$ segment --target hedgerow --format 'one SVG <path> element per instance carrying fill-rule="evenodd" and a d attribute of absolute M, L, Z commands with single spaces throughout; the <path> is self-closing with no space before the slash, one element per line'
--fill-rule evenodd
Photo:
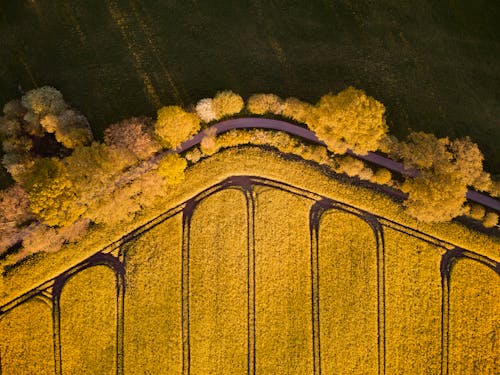
<path fill-rule="evenodd" d="M 483 157 L 478 147 L 468 138 L 454 140 L 440 139 L 426 133 L 413 133 L 403 142 L 388 134 L 383 105 L 360 90 L 351 87 L 336 95 L 326 94 L 314 105 L 292 98 L 282 99 L 273 94 L 254 94 L 246 102 L 246 111 L 260 115 L 268 113 L 289 118 L 308 126 L 327 146 L 306 143 L 283 132 L 257 129 L 233 130 L 217 135 L 215 128 L 205 129 L 200 145 L 189 150 L 183 155 L 161 152 L 162 148 L 175 149 L 200 130 L 200 122 L 206 123 L 240 113 L 244 108 L 243 98 L 232 91 L 221 91 L 212 98 L 201 99 L 191 112 L 177 106 L 166 106 L 158 110 L 157 119 L 133 118 L 111 125 L 104 133 L 104 143 L 95 142 L 85 117 L 65 103 L 62 94 L 54 88 L 44 87 L 29 92 L 20 99 L 11 101 L 4 106 L 4 116 L 0 117 L 0 135 L 4 151 L 3 164 L 18 184 L 0 196 L 0 226 L 3 232 L 0 241 L 0 254 L 21 241 L 24 245 L 15 259 L 37 252 L 52 252 L 84 237 L 90 225 L 107 226 L 133 222 L 144 209 L 154 206 L 170 188 L 183 182 L 188 162 L 194 164 L 224 149 L 248 144 L 275 148 L 282 153 L 298 155 L 303 159 L 323 165 L 334 172 L 374 183 L 398 187 L 409 195 L 404 204 L 406 213 L 422 222 L 446 221 L 465 213 L 491 227 L 497 225 L 498 217 L 494 212 L 486 213 L 476 206 L 465 206 L 467 186 L 498 195 L 499 183 L 482 170 Z M 408 170 L 420 172 L 406 176 L 403 184 L 392 179 L 392 173 L 382 167 L 375 171 L 361 160 L 350 155 L 343 155 L 348 149 L 359 154 L 380 150 L 403 162 Z"/>

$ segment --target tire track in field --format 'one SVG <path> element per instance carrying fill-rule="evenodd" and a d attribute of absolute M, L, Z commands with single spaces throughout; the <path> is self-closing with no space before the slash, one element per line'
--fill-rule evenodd
<path fill-rule="evenodd" d="M 170 86 L 174 96 L 177 102 L 183 106 L 185 105 L 183 98 L 189 96 L 183 91 L 182 96 L 170 72 L 167 68 L 161 57 L 162 55 L 159 50 L 158 45 L 159 44 L 155 42 L 155 38 L 148 25 L 148 22 L 145 21 L 145 17 L 150 19 L 149 15 L 141 16 L 136 0 L 128 0 L 135 18 L 139 25 L 145 38 L 146 38 L 149 48 L 152 53 L 155 60 Z M 143 8 L 143 12 L 146 13 L 144 9 Z"/>
<path fill-rule="evenodd" d="M 116 0 L 107 0 L 106 3 L 108 10 L 124 41 L 132 58 L 133 64 L 138 76 L 141 80 L 148 95 L 148 98 L 155 108 L 159 108 L 161 105 L 161 101 L 156 89 L 154 86 L 151 78 L 144 66 L 144 57 L 135 36 L 133 32 L 129 30 L 131 22 L 127 18 L 127 14 L 121 11 Z"/>

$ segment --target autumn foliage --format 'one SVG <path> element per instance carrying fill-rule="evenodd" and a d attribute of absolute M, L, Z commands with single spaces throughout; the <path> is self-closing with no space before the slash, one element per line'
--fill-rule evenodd
<path fill-rule="evenodd" d="M 186 112 L 181 107 L 175 106 L 167 106 L 159 109 L 157 120 L 155 124 L 155 133 L 158 138 L 164 147 L 175 149 L 183 142 L 198 132 L 200 128 L 200 120 L 196 114 Z"/>
<path fill-rule="evenodd" d="M 388 130 L 384 115 L 385 107 L 379 102 L 373 98 L 368 96 L 361 90 L 350 87 L 336 95 L 328 94 L 323 96 L 314 108 L 306 124 L 315 132 L 319 139 L 325 142 L 330 150 L 336 153 L 343 154 L 349 149 L 355 153 L 363 155 L 370 151 L 376 151 L 379 147 L 380 142 Z"/>
<path fill-rule="evenodd" d="M 489 227 L 497 225 L 498 216 L 477 205 L 467 206 L 465 197 L 468 187 L 498 195 L 499 185 L 482 168 L 483 156 L 477 145 L 468 138 L 451 140 L 420 132 L 412 133 L 402 142 L 388 134 L 384 106 L 360 90 L 350 87 L 337 94 L 326 94 L 314 105 L 292 97 L 284 100 L 273 94 L 254 94 L 245 104 L 241 96 L 231 91 L 218 92 L 213 98 L 202 99 L 189 111 L 177 106 L 166 106 L 159 109 L 156 121 L 149 118 L 132 118 L 110 125 L 104 134 L 104 143 L 95 142 L 85 117 L 67 104 L 59 91 L 51 87 L 44 87 L 27 92 L 21 99 L 8 102 L 4 107 L 4 116 L 0 117 L 0 136 L 4 153 L 2 163 L 18 184 L 0 193 L 0 254 L 10 247 L 22 242 L 23 248 L 17 257 L 40 251 L 55 251 L 65 244 L 77 241 L 84 236 L 90 225 L 115 225 L 121 222 L 131 222 L 143 209 L 155 204 L 171 187 L 183 181 L 188 162 L 195 163 L 226 148 L 250 144 L 274 148 L 283 154 L 292 154 L 324 166 L 337 173 L 378 184 L 399 188 L 409 196 L 404 203 L 407 214 L 423 222 L 446 221 L 466 213 Z M 190 149 L 182 156 L 172 151 L 200 131 L 202 124 L 239 114 L 242 110 L 259 115 L 271 114 L 285 117 L 308 126 L 327 146 L 308 144 L 283 132 L 255 129 L 235 130 L 216 135 L 216 128 L 206 128 L 199 146 Z M 403 183 L 394 180 L 391 172 L 383 168 L 375 170 L 355 156 L 379 150 L 403 162 L 409 174 Z M 349 150 L 355 154 L 344 155 Z"/>

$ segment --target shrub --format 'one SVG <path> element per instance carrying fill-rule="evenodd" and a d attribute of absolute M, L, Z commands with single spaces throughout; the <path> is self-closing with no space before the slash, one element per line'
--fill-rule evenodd
<path fill-rule="evenodd" d="M 491 228 L 497 225 L 499 217 L 500 216 L 496 213 L 492 212 L 488 212 L 484 217 L 483 221 L 483 225 L 487 228 Z"/>
<path fill-rule="evenodd" d="M 91 131 L 90 126 L 85 116 L 71 109 L 68 109 L 57 115 L 50 114 L 43 117 L 39 122 L 48 133 L 54 133 L 57 141 L 69 149 L 73 149 L 79 146 L 88 145 L 93 139 L 92 131 Z"/>
<path fill-rule="evenodd" d="M 214 110 L 213 101 L 213 99 L 209 98 L 204 98 L 206 99 L 201 99 L 197 104 L 195 110 L 198 116 L 202 121 L 207 123 L 217 119 L 216 114 Z"/>
<path fill-rule="evenodd" d="M 358 176 L 360 179 L 370 181 L 373 176 L 373 172 L 371 168 L 365 167 L 359 172 Z"/>
<path fill-rule="evenodd" d="M 242 110 L 244 106 L 244 102 L 241 96 L 231 91 L 227 90 L 227 91 L 218 92 L 214 98 L 212 103 L 214 112 L 216 116 L 216 119 L 220 119 L 224 117 L 233 115 L 238 113 Z"/>
<path fill-rule="evenodd" d="M 29 91 L 21 99 L 22 104 L 27 110 L 41 117 L 47 114 L 58 114 L 67 108 L 66 104 L 61 93 L 55 88 L 49 86 L 45 86 L 40 88 Z"/>
<path fill-rule="evenodd" d="M 149 125 L 149 119 L 143 118 L 136 118 L 134 117 L 112 125 L 105 130 L 104 136 L 104 140 L 107 145 L 113 145 L 117 147 L 126 149 L 130 151 L 139 159 L 145 159 L 147 158 L 159 150 L 161 146 L 153 137 L 152 131 Z"/>
<path fill-rule="evenodd" d="M 452 174 L 442 173 L 435 173 L 424 171 L 418 177 L 406 179 L 402 186 L 402 191 L 408 194 L 408 198 L 404 203 L 408 214 L 420 221 L 425 222 L 433 222 L 448 221 L 455 217 L 462 215 L 466 212 L 464 205 L 467 189 L 466 185 L 457 180 Z"/>
<path fill-rule="evenodd" d="M 61 162 L 56 159 L 51 159 L 45 158 L 36 161 L 32 168 L 28 171 L 25 180 L 25 188 L 30 200 L 30 210 L 44 223 L 50 226 L 64 226 L 72 223 L 78 219 L 85 210 L 76 203 L 76 194 L 74 186 L 68 177 Z"/>
<path fill-rule="evenodd" d="M 485 214 L 485 209 L 482 205 L 476 204 L 471 204 L 469 214 L 472 218 L 477 220 L 481 220 L 484 218 Z"/>
<path fill-rule="evenodd" d="M 158 168 L 158 173 L 165 178 L 167 185 L 174 185 L 178 184 L 184 180 L 184 172 L 187 166 L 187 161 L 179 155 L 174 153 L 170 153 L 163 158 L 160 162 Z"/>
<path fill-rule="evenodd" d="M 363 91 L 350 87 L 336 95 L 329 94 L 322 97 L 314 109 L 313 114 L 308 120 L 309 128 L 315 132 L 319 139 L 325 142 L 331 151 L 343 154 L 348 148 L 358 154 L 365 154 L 370 151 L 374 151 L 378 149 L 381 141 L 388 129 L 384 116 L 385 108 L 382 104 L 373 98 L 368 97 Z"/>
<path fill-rule="evenodd" d="M 199 148 L 197 147 L 196 147 L 189 151 L 185 154 L 185 158 L 192 163 L 196 163 L 197 162 L 202 158 L 202 154 Z"/>
<path fill-rule="evenodd" d="M 298 122 L 308 123 L 309 116 L 310 117 L 314 107 L 308 103 L 304 102 L 292 97 L 285 99 L 282 108 L 282 115 L 286 117 L 290 118 Z"/>
<path fill-rule="evenodd" d="M 483 221 L 483 225 L 487 228 L 492 228 L 496 225 L 498 224 L 498 214 L 494 212 L 488 212 L 484 217 Z"/>
<path fill-rule="evenodd" d="M 247 102 L 247 108 L 250 112 L 255 114 L 262 115 L 268 113 L 279 115 L 282 113 L 283 107 L 283 100 L 276 95 L 272 94 L 255 94 L 250 97 Z"/>
<path fill-rule="evenodd" d="M 200 120 L 197 115 L 184 111 L 180 106 L 166 106 L 158 109 L 158 117 L 155 126 L 155 133 L 164 147 L 175 149 L 188 139 L 198 132 L 200 128 Z"/>
<path fill-rule="evenodd" d="M 79 219 L 71 224 L 65 227 L 59 229 L 59 234 L 64 238 L 65 242 L 75 243 L 81 240 L 85 235 L 87 233 L 90 222 L 91 221 L 85 218 L 83 219 Z"/>
<path fill-rule="evenodd" d="M 204 132 L 205 134 L 200 144 L 200 148 L 201 152 L 205 155 L 211 155 L 215 153 L 219 150 L 220 146 L 219 147 L 216 138 L 216 129 L 208 129 Z"/>
<path fill-rule="evenodd" d="M 361 160 L 353 158 L 354 157 L 348 156 L 344 156 L 340 161 L 339 171 L 340 173 L 344 173 L 351 177 L 358 176 L 361 171 L 365 168 L 364 164 Z"/>
<path fill-rule="evenodd" d="M 392 178 L 392 175 L 390 171 L 384 168 L 381 168 L 376 171 L 371 180 L 376 183 L 382 185 L 384 185 L 390 182 Z"/>

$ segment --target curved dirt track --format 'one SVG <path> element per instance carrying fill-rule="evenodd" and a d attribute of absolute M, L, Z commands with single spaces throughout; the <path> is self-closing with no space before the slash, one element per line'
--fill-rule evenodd
<path fill-rule="evenodd" d="M 239 118 L 222 121 L 217 123 L 207 129 L 216 129 L 216 134 L 223 133 L 233 129 L 240 129 L 255 128 L 277 130 L 302 138 L 320 145 L 325 145 L 324 142 L 320 141 L 312 131 L 290 123 L 280 120 L 261 118 Z M 352 155 L 362 160 L 367 161 L 394 172 L 405 175 L 414 176 L 415 172 L 404 168 L 403 164 L 374 153 L 370 152 L 366 155 L 359 155 L 349 152 Z M 469 189 L 466 196 L 468 200 L 478 203 L 496 211 L 500 211 L 500 201 L 489 196 Z M 205 135 L 204 130 L 182 144 L 176 151 L 183 152 L 200 143 Z"/>

